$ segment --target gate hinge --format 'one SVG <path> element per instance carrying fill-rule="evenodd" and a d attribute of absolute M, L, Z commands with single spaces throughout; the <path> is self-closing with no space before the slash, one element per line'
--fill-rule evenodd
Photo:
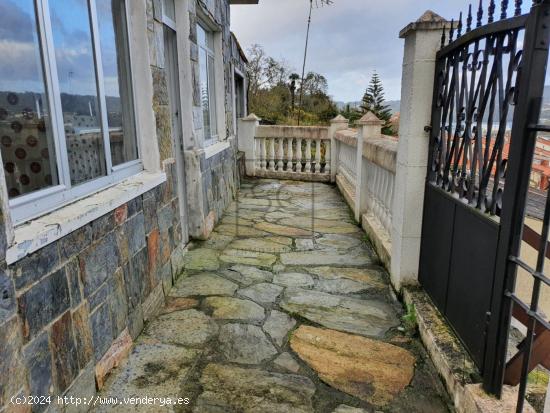
<path fill-rule="evenodd" d="M 424 131 L 428 133 L 432 131 L 432 127 L 431 125 L 427 125 L 425 126 L 424 127 Z"/>

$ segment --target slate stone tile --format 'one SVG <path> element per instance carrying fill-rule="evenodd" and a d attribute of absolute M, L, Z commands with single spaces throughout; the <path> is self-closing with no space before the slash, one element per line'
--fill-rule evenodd
<path fill-rule="evenodd" d="M 128 329 L 131 337 L 134 341 L 138 337 L 143 329 L 144 323 L 143 310 L 141 304 L 138 304 L 134 309 L 129 312 L 128 319 Z"/>
<path fill-rule="evenodd" d="M 122 225 L 126 220 L 128 216 L 128 204 L 124 204 L 115 209 L 114 214 L 115 224 L 118 225 Z"/>
<path fill-rule="evenodd" d="M 49 275 L 19 297 L 18 302 L 19 312 L 22 318 L 24 326 L 24 336 L 27 338 L 34 336 L 39 330 L 70 307 L 70 294 L 64 268 Z"/>
<path fill-rule="evenodd" d="M 55 380 L 59 392 L 64 392 L 78 375 L 79 369 L 78 364 L 77 349 L 73 334 L 72 320 L 70 311 L 67 311 L 63 316 L 52 325 L 51 334 L 52 351 L 55 368 Z"/>
<path fill-rule="evenodd" d="M 98 362 L 109 348 L 113 339 L 113 331 L 110 307 L 109 303 L 105 302 L 92 313 L 90 317 L 95 360 Z"/>
<path fill-rule="evenodd" d="M 142 211 L 143 207 L 142 202 L 142 197 L 138 196 L 127 203 L 128 209 L 128 217 L 131 217 L 136 214 Z"/>
<path fill-rule="evenodd" d="M 152 231 L 158 228 L 157 211 L 157 204 L 154 194 L 145 198 L 144 196 L 143 203 L 144 225 L 146 234 L 148 234 Z"/>
<path fill-rule="evenodd" d="M 24 348 L 23 353 L 24 362 L 28 371 L 30 394 L 34 396 L 46 396 L 50 394 L 50 389 L 53 388 L 52 369 L 52 359 L 47 332 L 45 330 L 39 335 Z M 43 411 L 47 406 L 33 405 L 37 410 L 32 411 Z"/>
<path fill-rule="evenodd" d="M 126 232 L 126 226 L 124 225 L 119 227 L 118 227 L 116 231 L 114 232 L 116 240 L 118 251 L 121 266 L 127 263 L 130 257 L 129 251 L 128 238 Z"/>
<path fill-rule="evenodd" d="M 113 211 L 107 214 L 92 222 L 92 240 L 96 241 L 102 238 L 114 229 L 115 225 L 115 216 Z"/>
<path fill-rule="evenodd" d="M 90 296 L 107 278 L 111 273 L 112 275 L 118 266 L 119 260 L 116 240 L 114 234 L 111 233 L 96 244 L 92 245 L 88 248 L 80 255 L 79 260 L 85 298 Z"/>
<path fill-rule="evenodd" d="M 131 259 L 128 265 L 124 267 L 124 279 L 127 297 L 128 297 L 128 305 L 131 312 L 137 305 L 143 301 L 143 299 L 149 295 L 151 288 L 148 278 L 148 257 L 147 250 L 145 247 Z"/>
<path fill-rule="evenodd" d="M 134 256 L 130 262 L 131 263 L 130 268 L 135 274 L 135 278 L 138 283 L 138 287 L 140 285 L 141 301 L 150 294 L 151 290 L 149 282 L 147 282 L 148 270 L 149 265 L 148 262 L 148 255 L 147 250 L 145 247 Z"/>
<path fill-rule="evenodd" d="M 165 295 L 168 295 L 173 285 L 172 272 L 172 263 L 168 263 L 161 267 L 160 274 L 160 278 L 162 282 Z"/>
<path fill-rule="evenodd" d="M 82 300 L 82 295 L 80 283 L 80 269 L 78 259 L 74 258 L 65 265 L 65 269 L 69 285 L 70 296 L 71 302 L 71 307 L 74 308 L 80 304 Z"/>
<path fill-rule="evenodd" d="M 107 279 L 93 294 L 88 297 L 89 311 L 92 312 L 100 305 L 108 299 L 112 295 L 114 282 L 112 276 L 109 276 Z"/>
<path fill-rule="evenodd" d="M 20 290 L 38 280 L 53 270 L 59 263 L 58 243 L 52 243 L 16 263 L 13 272 L 16 289 Z"/>
<path fill-rule="evenodd" d="M 96 394 L 95 371 L 93 362 L 86 366 L 65 394 L 65 396 L 69 398 L 71 397 L 83 399 L 92 400 Z M 78 406 L 75 404 L 68 404 L 64 406 L 63 413 L 82 413 L 82 406 Z"/>
<path fill-rule="evenodd" d="M 78 364 L 80 369 L 83 369 L 92 358 L 93 356 L 93 345 L 88 307 L 87 303 L 84 303 L 72 312 L 72 322 L 76 346 Z"/>
<path fill-rule="evenodd" d="M 0 322 L 6 319 L 16 312 L 16 303 L 14 283 L 11 277 L 3 271 L 0 270 Z"/>
<path fill-rule="evenodd" d="M 160 233 L 160 264 L 164 264 L 169 261 L 172 250 L 172 243 L 170 233 L 169 231 L 165 231 Z"/>
<path fill-rule="evenodd" d="M 125 225 L 126 229 L 126 233 L 128 238 L 128 247 L 130 256 L 132 256 L 144 247 L 146 242 L 145 236 L 144 217 L 143 213 L 140 213 L 129 219 L 127 221 Z"/>
<path fill-rule="evenodd" d="M 171 204 L 168 204 L 160 209 L 158 212 L 158 220 L 159 230 L 162 232 L 166 231 L 173 226 L 174 212 Z"/>
<path fill-rule="evenodd" d="M 0 323 L 0 406 L 6 405 L 11 397 L 16 394 L 21 387 L 23 387 L 26 381 L 25 376 L 25 370 L 20 355 L 20 348 L 22 344 L 21 329 L 18 317 L 14 315 Z"/>
<path fill-rule="evenodd" d="M 91 244 L 92 238 L 92 229 L 91 225 L 87 225 L 82 227 L 62 238 L 59 242 L 60 256 L 63 261 L 68 259 L 74 255 L 79 253 Z"/>
<path fill-rule="evenodd" d="M 160 260 L 159 251 L 159 233 L 158 229 L 154 229 L 147 237 L 148 266 L 149 281 L 152 288 L 158 283 L 159 275 L 159 264 Z"/>
<path fill-rule="evenodd" d="M 131 311 L 136 308 L 141 301 L 141 289 L 139 279 L 136 274 L 133 270 L 133 266 L 130 262 L 123 267 L 124 282 L 128 305 L 129 311 Z"/>
<path fill-rule="evenodd" d="M 113 322 L 114 334 L 116 337 L 126 328 L 128 311 L 128 301 L 125 290 L 123 269 L 118 268 L 113 277 L 112 290 L 110 298 L 111 318 Z"/>

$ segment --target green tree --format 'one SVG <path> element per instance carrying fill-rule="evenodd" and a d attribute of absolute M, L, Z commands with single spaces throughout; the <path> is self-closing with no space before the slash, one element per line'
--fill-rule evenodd
<path fill-rule="evenodd" d="M 348 103 L 345 106 L 340 112 L 340 114 L 344 117 L 349 120 L 350 124 L 353 124 L 363 116 L 361 115 L 363 115 L 361 111 L 353 107 Z"/>
<path fill-rule="evenodd" d="M 382 129 L 382 133 L 386 135 L 393 135 L 394 133 L 391 122 L 392 113 L 388 105 L 385 105 L 384 89 L 381 81 L 377 73 L 374 71 L 368 87 L 363 97 L 361 107 L 363 114 L 369 111 L 373 113 L 384 122 Z"/>
<path fill-rule="evenodd" d="M 337 115 L 336 106 L 328 94 L 328 82 L 323 75 L 313 72 L 309 72 L 302 83 L 299 75 L 293 72 L 288 63 L 283 60 L 277 60 L 267 55 L 261 45 L 253 45 L 248 51 L 248 64 L 247 69 L 249 81 L 249 92 L 248 97 L 250 111 L 259 116 L 265 124 L 288 124 L 292 125 L 297 123 L 299 113 L 302 125 L 329 124 L 330 120 Z M 297 96 L 303 92 L 302 106 L 298 107 Z"/>

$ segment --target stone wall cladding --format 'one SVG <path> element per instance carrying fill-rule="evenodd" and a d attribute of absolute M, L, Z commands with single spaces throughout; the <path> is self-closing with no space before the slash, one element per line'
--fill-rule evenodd
<path fill-rule="evenodd" d="M 92 397 L 95 393 L 94 372 L 97 364 L 113 344 L 127 330 L 134 339 L 142 331 L 145 322 L 161 304 L 183 266 L 182 226 L 178 205 L 176 167 L 174 159 L 165 65 L 163 27 L 159 13 L 161 0 L 147 0 L 147 28 L 153 97 L 152 105 L 156 118 L 156 130 L 161 160 L 168 179 L 163 184 L 10 266 L 5 264 L 5 251 L 12 234 L 4 216 L 7 206 L 7 199 L 0 200 L 0 413 L 13 410 L 9 403 L 12 396 L 71 395 Z M 207 160 L 199 150 L 188 151 L 195 154 L 189 158 L 186 150 L 186 166 L 189 213 L 189 227 L 191 235 L 201 235 L 209 216 L 218 220 L 235 195 L 239 180 L 235 157 L 235 140 L 229 139 L 231 147 Z M 181 98 L 194 100 L 193 135 L 197 138 L 202 127 L 198 74 L 196 35 L 196 11 L 198 6 L 222 28 L 225 81 L 226 136 L 233 135 L 232 63 L 244 67 L 229 32 L 229 5 L 227 0 L 193 0 L 189 3 L 190 33 L 190 56 L 195 85 L 191 94 Z M 34 405 L 32 411 L 45 411 L 47 406 Z"/>
<path fill-rule="evenodd" d="M 153 100 L 152 104 L 156 120 L 156 128 L 161 162 L 174 157 L 171 133 L 171 119 L 169 101 L 167 76 L 165 64 L 164 35 L 164 27 L 162 21 L 161 1 L 153 0 L 147 0 L 147 31 L 149 47 L 149 53 L 153 86 Z"/>
<path fill-rule="evenodd" d="M 51 395 L 76 394 L 72 387 L 85 380 L 89 382 L 90 370 L 101 358 L 120 334 L 127 328 L 134 339 L 143 327 L 145 317 L 159 308 L 182 267 L 183 247 L 181 243 L 181 227 L 174 176 L 175 163 L 164 163 L 168 178 L 166 182 L 74 232 L 10 266 L 0 273 L 0 388 L 0 411 L 8 405 L 11 397 L 18 394 L 31 395 Z M 32 411 L 43 411 L 47 406 L 37 406 Z"/>
<path fill-rule="evenodd" d="M 208 159 L 203 155 L 198 155 L 197 160 L 191 153 L 186 156 L 187 163 L 186 168 L 195 165 L 200 165 L 198 171 L 190 172 L 187 181 L 189 203 L 196 199 L 196 208 L 190 208 L 189 215 L 189 228 L 191 236 L 202 239 L 208 236 L 208 219 L 213 214 L 217 223 L 224 211 L 235 197 L 239 182 L 239 177 L 236 165 L 236 143 L 235 139 L 229 139 L 231 146 L 224 151 Z M 199 20 L 197 16 L 198 10 L 220 28 L 222 39 L 222 53 L 225 83 L 224 97 L 225 111 L 225 133 L 220 134 L 229 137 L 234 135 L 233 114 L 233 69 L 234 65 L 244 71 L 245 64 L 240 55 L 230 31 L 230 6 L 228 0 L 197 0 L 189 2 L 190 35 L 190 55 L 193 79 L 193 106 L 194 134 L 203 140 L 202 114 L 200 98 L 199 69 L 196 25 Z"/>

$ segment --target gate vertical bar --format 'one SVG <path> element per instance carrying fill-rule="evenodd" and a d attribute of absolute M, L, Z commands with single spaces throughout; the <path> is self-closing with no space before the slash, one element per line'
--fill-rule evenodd
<path fill-rule="evenodd" d="M 508 335 L 511 317 L 512 302 L 508 294 L 514 290 L 517 267 L 510 259 L 510 255 L 517 255 L 521 246 L 523 225 L 532 162 L 536 140 L 536 132 L 529 129 L 530 122 L 536 122 L 540 113 L 548 58 L 548 45 L 550 21 L 550 0 L 538 0 L 532 7 L 526 26 L 523 55 L 518 81 L 518 93 L 513 122 L 509 161 L 501 218 L 501 232 L 497 251 L 496 274 L 494 281 L 487 341 L 487 351 L 485 357 L 484 387 L 486 391 L 501 396 L 506 357 Z"/>

